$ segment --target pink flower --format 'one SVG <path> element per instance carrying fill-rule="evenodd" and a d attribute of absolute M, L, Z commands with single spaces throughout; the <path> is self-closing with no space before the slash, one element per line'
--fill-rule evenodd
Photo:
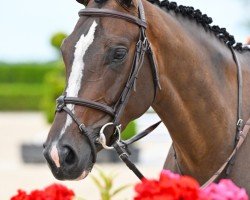
<path fill-rule="evenodd" d="M 161 175 L 163 175 L 171 179 L 175 179 L 176 180 L 180 179 L 181 176 L 179 174 L 175 174 L 173 173 L 169 170 L 162 170 Z"/>
<path fill-rule="evenodd" d="M 209 186 L 203 190 L 203 193 L 213 200 L 248 200 L 248 197 L 246 193 L 245 189 L 240 188 L 238 187 L 230 180 L 223 179 L 217 184 L 213 183 Z"/>

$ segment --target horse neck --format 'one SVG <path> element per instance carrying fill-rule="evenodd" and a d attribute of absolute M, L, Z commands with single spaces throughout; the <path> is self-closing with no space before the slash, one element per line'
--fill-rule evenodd
<path fill-rule="evenodd" d="M 233 149 L 236 126 L 237 104 L 237 75 L 236 66 L 229 48 L 227 47 L 215 37 L 213 33 L 207 33 L 202 26 L 180 16 L 173 16 L 153 6 L 148 5 L 146 10 L 148 25 L 148 35 L 149 39 L 152 44 L 158 65 L 162 90 L 158 92 L 156 100 L 153 107 L 168 129 L 172 138 L 180 164 L 184 173 L 192 175 L 202 182 L 219 168 Z"/>

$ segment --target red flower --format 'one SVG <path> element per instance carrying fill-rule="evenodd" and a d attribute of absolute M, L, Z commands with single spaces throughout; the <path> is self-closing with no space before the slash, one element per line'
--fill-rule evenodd
<path fill-rule="evenodd" d="M 140 183 L 136 185 L 135 190 L 137 192 L 137 196 L 133 199 L 136 200 L 198 200 L 200 197 L 200 193 L 199 186 L 198 182 L 193 179 L 193 178 L 185 176 L 182 177 L 174 174 L 169 171 L 163 171 L 160 176 L 159 180 L 144 180 Z"/>
<path fill-rule="evenodd" d="M 177 175 L 167 170 L 166 170 L 161 173 L 159 180 L 147 180 L 145 179 L 140 183 L 135 186 L 135 190 L 137 194 L 134 200 L 233 200 L 249 200 L 245 190 L 236 186 L 231 180 L 222 180 L 217 184 L 213 183 L 204 190 L 200 189 L 197 181 L 190 177 Z"/>
<path fill-rule="evenodd" d="M 198 182 L 194 179 L 190 177 L 186 176 L 184 176 L 180 178 L 179 183 L 180 184 L 179 186 L 181 191 L 181 195 L 180 195 L 179 199 L 192 200 L 196 200 L 200 199 L 199 194 L 199 186 Z"/>
<path fill-rule="evenodd" d="M 43 190 L 34 190 L 29 194 L 28 195 L 25 191 L 19 190 L 17 195 L 12 197 L 11 200 L 72 200 L 72 199 L 74 196 L 74 192 L 71 190 L 62 185 L 58 184 L 53 184 Z"/>
<path fill-rule="evenodd" d="M 46 188 L 45 189 L 44 191 L 49 198 L 46 199 L 51 200 L 71 200 L 74 195 L 75 195 L 73 191 L 69 189 L 62 185 L 58 184 L 53 184 Z"/>
<path fill-rule="evenodd" d="M 18 194 L 12 197 L 11 196 L 11 200 L 29 200 L 29 198 L 26 192 L 21 190 L 18 190 Z"/>
<path fill-rule="evenodd" d="M 29 199 L 27 200 L 53 200 L 46 197 L 46 193 L 44 191 L 40 190 L 36 190 L 32 191 L 29 195 Z"/>

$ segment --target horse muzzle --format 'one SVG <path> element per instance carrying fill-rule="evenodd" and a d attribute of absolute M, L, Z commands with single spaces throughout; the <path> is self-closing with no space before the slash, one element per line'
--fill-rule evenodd
<path fill-rule="evenodd" d="M 52 143 L 51 145 L 44 145 L 45 147 L 43 153 L 46 160 L 55 178 L 61 180 L 77 180 L 85 178 L 89 173 L 93 167 L 91 151 L 90 148 L 86 149 L 82 152 L 77 152 L 78 148 L 71 145 L 61 145 L 58 141 L 57 145 L 56 143 Z"/>

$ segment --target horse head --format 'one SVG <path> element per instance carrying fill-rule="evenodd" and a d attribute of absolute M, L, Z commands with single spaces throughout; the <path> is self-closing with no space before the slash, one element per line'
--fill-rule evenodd
<path fill-rule="evenodd" d="M 154 85 L 152 73 L 148 56 L 140 61 L 143 66 L 130 85 L 129 81 L 135 70 L 140 70 L 133 68 L 136 58 L 136 52 L 139 38 L 141 37 L 141 27 L 136 24 L 120 18 L 105 16 L 87 15 L 81 15 L 73 32 L 66 38 L 61 47 L 62 55 L 64 60 L 66 71 L 66 85 L 64 94 L 58 101 L 57 113 L 47 139 L 44 145 L 44 154 L 53 173 L 57 179 L 70 179 L 72 180 L 85 178 L 91 170 L 95 161 L 95 153 L 102 149 L 102 145 L 94 143 L 99 135 L 100 129 L 106 124 L 113 121 L 117 114 L 117 109 L 122 103 L 127 86 L 134 89 L 128 90 L 131 94 L 119 115 L 119 119 L 116 120 L 116 126 L 106 127 L 104 131 L 107 145 L 111 144 L 114 137 L 114 129 L 119 129 L 118 125 L 121 125 L 122 129 L 132 120 L 143 114 L 150 106 L 154 98 Z M 136 19 L 138 18 L 138 4 L 130 0 L 114 1 L 116 0 L 104 1 L 91 0 L 90 2 L 78 0 L 83 4 L 87 5 L 87 9 L 97 8 L 100 10 L 107 9 L 112 12 L 118 12 Z"/>

